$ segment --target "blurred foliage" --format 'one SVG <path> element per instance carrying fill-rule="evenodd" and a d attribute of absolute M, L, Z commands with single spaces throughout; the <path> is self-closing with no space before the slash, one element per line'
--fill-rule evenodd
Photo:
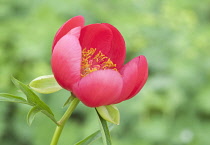
<path fill-rule="evenodd" d="M 42 75 L 52 74 L 50 66 L 51 46 L 54 35 L 58 29 L 65 21 L 74 16 L 78 15 L 82 15 L 87 19 L 86 24 L 106 22 L 111 24 L 118 28 L 123 35 L 127 45 L 127 61 L 139 55 L 145 55 L 148 59 L 150 72 L 148 82 L 141 92 L 137 96 L 130 100 L 117 105 L 121 113 L 121 124 L 113 129 L 112 133 L 113 145 L 205 145 L 210 144 L 209 136 L 210 134 L 210 72 L 210 41 L 210 0 L 204 0 L 200 1 L 194 0 L 129 0 L 94 0 L 90 1 L 80 0 L 62 0 L 58 1 L 42 0 L 1 0 L 0 6 L 0 92 L 8 92 L 22 95 L 12 84 L 10 80 L 10 75 L 14 76 L 25 83 L 29 83 L 33 79 Z M 0 102 L 0 141 L 1 145 L 44 145 L 49 144 L 54 131 L 55 126 L 52 121 L 41 114 L 37 116 L 33 124 L 29 127 L 25 120 L 27 112 L 30 108 L 23 105 Z M 81 103 L 76 110 L 63 131 L 60 141 L 60 145 L 70 145 L 87 136 L 99 128 L 97 119 L 94 109 L 86 107 Z M 58 120 L 66 109 L 61 107 L 70 94 L 67 91 L 63 90 L 51 95 L 43 95 L 39 94 L 44 101 L 51 107 Z M 102 144 L 101 139 L 93 145 Z"/>

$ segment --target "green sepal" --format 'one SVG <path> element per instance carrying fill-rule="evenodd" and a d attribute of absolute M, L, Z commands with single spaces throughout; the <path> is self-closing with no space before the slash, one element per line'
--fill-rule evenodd
<path fill-rule="evenodd" d="M 11 102 L 20 103 L 25 104 L 29 104 L 24 98 L 10 94 L 6 93 L 0 93 L 0 101 Z"/>
<path fill-rule="evenodd" d="M 102 135 L 100 130 L 99 130 L 95 132 L 84 139 L 80 141 L 73 145 L 88 145 L 95 141 L 96 140 L 100 138 L 101 138 Z M 114 124 L 111 124 L 109 127 L 109 131 L 110 131 L 114 128 Z"/>
<path fill-rule="evenodd" d="M 104 106 L 96 107 L 97 110 L 101 117 L 107 121 L 117 125 L 121 124 L 120 123 L 120 114 L 118 108 L 114 105 L 107 105 L 109 106 Z"/>
<path fill-rule="evenodd" d="M 48 94 L 56 92 L 62 89 L 62 87 L 58 84 L 53 75 L 44 75 L 46 76 L 42 76 L 38 77 L 30 82 L 29 86 L 35 91 L 39 93 L 46 94 Z"/>
<path fill-rule="evenodd" d="M 29 87 L 21 82 L 17 80 L 13 77 L 11 77 L 12 82 L 14 83 L 17 88 L 18 88 L 26 95 L 28 104 L 32 106 L 37 108 L 38 109 L 47 116 L 54 122 L 57 124 L 57 122 L 55 118 L 54 119 L 54 115 L 53 113 L 46 103 L 43 102 Z"/>

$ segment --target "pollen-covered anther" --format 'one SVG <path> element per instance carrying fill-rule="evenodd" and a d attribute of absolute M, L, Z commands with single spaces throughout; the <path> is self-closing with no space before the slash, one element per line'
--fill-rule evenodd
<path fill-rule="evenodd" d="M 116 68 L 116 64 L 113 63 L 110 59 L 110 57 L 107 61 L 103 62 L 103 66 L 102 67 L 103 69 L 110 68 Z"/>
<path fill-rule="evenodd" d="M 100 70 L 111 69 L 116 70 L 117 72 L 116 66 L 117 65 L 113 63 L 110 58 L 109 58 L 100 51 L 96 54 L 95 55 L 96 49 L 97 48 L 90 48 L 88 51 L 86 48 L 82 50 L 82 54 L 81 71 L 81 76 L 83 77 L 94 71 Z"/>
<path fill-rule="evenodd" d="M 104 61 L 104 60 L 108 58 L 109 57 L 106 57 L 100 50 L 96 56 L 95 54 L 94 60 L 95 58 L 96 62 L 100 62 L 99 63 Z"/>

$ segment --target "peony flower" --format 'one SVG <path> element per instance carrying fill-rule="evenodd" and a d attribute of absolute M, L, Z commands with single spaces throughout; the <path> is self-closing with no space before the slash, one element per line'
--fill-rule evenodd
<path fill-rule="evenodd" d="M 61 87 L 72 92 L 76 97 L 86 105 L 90 107 L 96 107 L 113 104 L 116 104 L 134 97 L 143 87 L 148 77 L 148 66 L 146 58 L 142 55 L 135 58 L 126 64 L 124 66 L 126 51 L 124 39 L 118 30 L 113 26 L 107 23 L 97 24 L 92 24 L 84 26 L 84 18 L 81 16 L 77 16 L 72 18 L 62 25 L 56 34 L 53 42 L 52 51 L 52 57 L 51 61 L 52 69 L 55 78 Z"/>

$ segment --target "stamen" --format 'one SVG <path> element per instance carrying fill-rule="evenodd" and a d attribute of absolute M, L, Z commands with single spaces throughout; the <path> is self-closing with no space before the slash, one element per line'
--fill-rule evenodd
<path fill-rule="evenodd" d="M 109 58 L 100 51 L 96 54 L 95 55 L 96 49 L 97 48 L 90 48 L 88 51 L 85 47 L 82 51 L 82 55 L 81 70 L 81 76 L 83 77 L 94 71 L 101 70 L 111 69 L 117 71 L 116 64 L 113 63 L 110 58 Z"/>

